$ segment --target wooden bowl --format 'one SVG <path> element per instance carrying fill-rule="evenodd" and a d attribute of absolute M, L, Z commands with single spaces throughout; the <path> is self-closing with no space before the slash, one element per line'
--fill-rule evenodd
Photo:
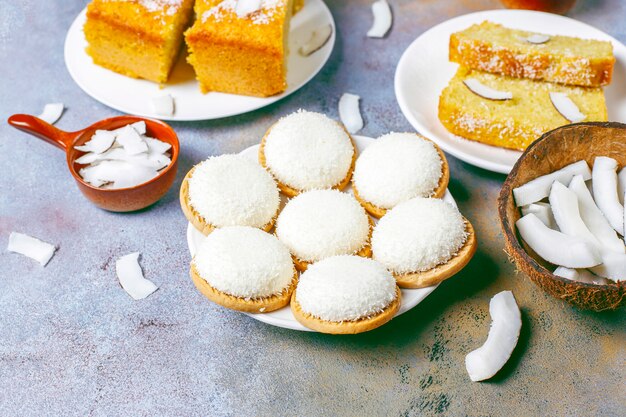
<path fill-rule="evenodd" d="M 173 129 L 165 123 L 157 120 L 134 116 L 120 116 L 101 120 L 82 130 L 74 132 L 63 131 L 34 116 L 23 114 L 15 114 L 8 119 L 8 123 L 16 128 L 39 138 L 65 151 L 68 168 L 83 195 L 93 203 L 103 209 L 116 212 L 124 212 L 135 211 L 151 205 L 160 199 L 166 193 L 173 183 L 176 175 L 179 150 L 179 144 L 177 136 Z M 145 121 L 147 134 L 171 145 L 171 163 L 152 179 L 146 182 L 133 187 L 116 189 L 104 189 L 95 187 L 84 181 L 78 173 L 81 166 L 74 161 L 85 153 L 73 148 L 78 145 L 82 145 L 90 140 L 96 130 L 112 130 L 139 121 Z"/>
<path fill-rule="evenodd" d="M 591 168 L 596 156 L 607 156 L 616 159 L 621 167 L 626 165 L 626 124 L 610 122 L 589 122 L 564 126 L 546 133 L 527 148 L 515 165 L 505 181 L 498 199 L 498 210 L 505 241 L 505 249 L 510 258 L 514 261 L 518 269 L 526 274 L 539 286 L 554 297 L 564 300 L 577 307 L 596 311 L 614 310 L 626 304 L 625 283 L 621 282 L 602 285 L 583 283 L 556 276 L 551 272 L 557 267 L 546 262 L 524 244 L 516 230 L 515 223 L 521 216 L 520 210 L 516 206 L 512 193 L 513 189 L 535 178 L 552 172 L 579 160 L 586 160 Z"/>

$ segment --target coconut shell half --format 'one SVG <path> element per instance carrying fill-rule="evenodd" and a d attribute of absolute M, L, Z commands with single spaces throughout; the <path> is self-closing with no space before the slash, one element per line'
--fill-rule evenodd
<path fill-rule="evenodd" d="M 498 210 L 505 241 L 506 251 L 517 267 L 548 293 L 579 308 L 597 311 L 614 310 L 626 304 L 626 283 L 622 281 L 605 285 L 599 285 L 573 281 L 551 274 L 556 267 L 546 262 L 524 244 L 516 229 L 515 223 L 521 216 L 520 210 L 515 204 L 512 190 L 535 178 L 550 173 L 579 160 L 586 160 L 591 167 L 596 156 L 606 156 L 616 159 L 621 168 L 626 165 L 626 124 L 611 122 L 588 122 L 564 126 L 546 133 L 527 148 L 515 165 L 503 185 L 498 200 Z"/>

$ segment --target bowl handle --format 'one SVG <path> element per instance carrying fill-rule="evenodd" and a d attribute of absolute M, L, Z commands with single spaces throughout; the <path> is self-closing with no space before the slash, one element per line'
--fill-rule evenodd
<path fill-rule="evenodd" d="M 8 122 L 11 126 L 41 139 L 65 151 L 71 146 L 73 141 L 80 132 L 67 132 L 59 129 L 37 117 L 25 114 L 16 114 L 9 117 Z"/>

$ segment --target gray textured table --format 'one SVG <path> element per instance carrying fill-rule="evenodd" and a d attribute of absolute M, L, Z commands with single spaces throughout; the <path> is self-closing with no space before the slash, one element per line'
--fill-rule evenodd
<path fill-rule="evenodd" d="M 393 80 L 394 68 L 403 50 L 423 31 L 448 18 L 473 11 L 500 7 L 497 1 L 392 0 L 396 22 L 387 40 L 371 40 L 364 36 L 371 22 L 369 1 L 329 1 L 338 26 L 338 42 L 329 63 L 313 81 L 291 97 L 262 110 L 227 119 L 194 123 L 173 123 L 183 144 L 177 183 L 157 205 L 136 214 L 115 214 L 98 210 L 82 197 L 68 174 L 61 151 L 0 123 L 0 415 L 209 415 L 213 416 L 278 415 L 517 415 L 623 415 L 625 408 L 626 319 L 623 312 L 596 314 L 578 311 L 544 294 L 523 275 L 517 275 L 503 251 L 503 241 L 497 223 L 495 201 L 503 176 L 477 169 L 450 157 L 451 189 L 462 211 L 476 226 L 480 244 L 476 257 L 464 271 L 442 285 L 418 307 L 376 331 L 351 337 L 336 337 L 277 329 L 210 303 L 199 294 L 188 277 L 189 254 L 185 242 L 186 222 L 178 206 L 177 191 L 183 176 L 191 166 L 209 155 L 239 151 L 257 142 L 274 118 L 302 107 L 337 117 L 337 98 L 343 90 L 360 94 L 366 126 L 361 133 L 372 136 L 411 129 L 394 101 Z M 69 131 L 118 113 L 88 97 L 72 81 L 63 63 L 63 42 L 67 28 L 86 2 L 65 0 L 0 0 L 0 118 L 21 112 L 38 114 L 46 102 L 63 101 L 68 108 L 58 126 Z M 464 368 L 464 355 L 484 341 L 489 324 L 488 299 L 503 289 L 512 289 L 523 311 L 523 331 L 512 360 L 491 383 L 470 383 Z M 570 15 L 626 41 L 626 3 L 619 0 L 580 0 Z M 150 297 L 136 303 L 119 287 L 114 269 L 115 258 L 135 250 L 142 252 L 144 274 L 161 288 Z M 21 231 L 60 245 L 46 269 L 26 258 L 5 252 L 9 231 Z"/>

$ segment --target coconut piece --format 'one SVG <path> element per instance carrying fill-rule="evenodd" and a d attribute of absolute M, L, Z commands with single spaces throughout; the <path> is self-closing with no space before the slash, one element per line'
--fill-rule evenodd
<path fill-rule="evenodd" d="M 622 204 L 626 204 L 626 200 L 625 196 L 626 192 L 626 168 L 622 168 L 619 173 L 618 176 L 618 195 Z"/>
<path fill-rule="evenodd" d="M 42 113 L 37 117 L 40 119 L 50 124 L 54 124 L 58 121 L 62 114 L 64 110 L 64 105 L 61 103 L 50 103 L 45 105 Z"/>
<path fill-rule="evenodd" d="M 602 261 L 599 249 L 587 240 L 550 229 L 543 223 L 534 214 L 530 213 L 519 219 L 516 223 L 517 228 L 521 236 L 528 245 L 541 257 L 545 260 L 553 264 L 573 268 L 586 268 L 598 265 Z"/>
<path fill-rule="evenodd" d="M 604 248 L 621 253 L 625 253 L 626 249 L 623 242 L 611 226 L 595 203 L 591 194 L 582 176 L 578 175 L 573 177 L 568 188 L 576 194 L 581 218 L 589 230 L 596 238 Z"/>
<path fill-rule="evenodd" d="M 323 47 L 329 40 L 332 34 L 332 26 L 329 24 L 320 27 L 313 31 L 310 38 L 299 48 L 298 53 L 302 56 L 306 57 L 311 55 Z"/>
<path fill-rule="evenodd" d="M 626 281 L 626 254 L 606 250 L 601 253 L 602 259 L 602 264 L 591 268 L 590 269 L 594 274 L 614 281 Z"/>
<path fill-rule="evenodd" d="M 146 125 L 145 121 L 142 120 L 131 124 L 130 126 L 137 131 L 137 133 L 141 135 L 145 135 L 146 133 Z"/>
<path fill-rule="evenodd" d="M 383 38 L 389 30 L 392 24 L 393 19 L 391 10 L 389 5 L 386 0 L 378 0 L 372 4 L 372 12 L 374 17 L 374 21 L 372 26 L 368 32 L 367 31 L 367 36 L 373 38 Z"/>
<path fill-rule="evenodd" d="M 148 146 L 143 140 L 140 134 L 131 126 L 125 126 L 120 132 L 117 136 L 117 141 L 121 144 L 128 155 L 135 155 L 144 152 L 148 152 Z"/>
<path fill-rule="evenodd" d="M 549 195 L 553 182 L 558 181 L 567 186 L 574 175 L 582 175 L 584 180 L 589 180 L 592 176 L 591 171 L 586 161 L 582 160 L 566 166 L 554 172 L 536 178 L 519 187 L 513 189 L 513 196 L 518 207 L 527 205 L 541 200 Z"/>
<path fill-rule="evenodd" d="M 558 276 L 574 281 L 596 284 L 597 285 L 604 285 L 608 283 L 608 280 L 602 277 L 600 277 L 585 269 L 573 269 L 560 266 L 552 273 L 557 276 Z"/>
<path fill-rule="evenodd" d="M 550 204 L 552 208 L 553 214 L 560 231 L 568 235 L 579 237 L 588 241 L 597 246 L 601 246 L 600 241 L 590 231 L 585 224 L 579 212 L 579 203 L 576 194 L 558 181 L 554 181 L 549 197 Z"/>
<path fill-rule="evenodd" d="M 99 187 L 105 184 L 111 184 L 106 188 L 126 188 L 135 186 L 146 182 L 158 175 L 158 173 L 156 169 L 135 164 L 126 161 L 106 160 L 97 164 L 86 167 L 80 170 L 79 173 L 84 180 L 94 186 Z"/>
<path fill-rule="evenodd" d="M 85 152 L 91 152 L 96 154 L 100 154 L 110 149 L 113 145 L 116 139 L 116 135 L 114 132 L 103 130 L 97 130 L 90 140 L 83 145 L 75 146 L 74 149 Z M 91 163 L 89 162 L 78 162 L 81 163 Z"/>
<path fill-rule="evenodd" d="M 531 213 L 535 214 L 546 226 L 557 231 L 558 227 L 554 218 L 550 205 L 546 203 L 538 202 L 522 207 L 521 209 L 522 215 L 525 215 Z"/>
<path fill-rule="evenodd" d="M 262 0 L 237 0 L 235 8 L 235 12 L 239 18 L 244 18 L 249 15 L 261 9 L 262 7 Z"/>
<path fill-rule="evenodd" d="M 47 264 L 54 254 L 57 248 L 53 245 L 42 241 L 36 238 L 17 232 L 10 232 L 7 250 L 11 252 L 18 253 L 31 258 L 39 262 L 43 267 Z"/>
<path fill-rule="evenodd" d="M 549 41 L 552 38 L 548 35 L 542 34 L 533 34 L 529 36 L 524 38 L 523 39 L 527 42 L 533 44 L 543 44 Z"/>
<path fill-rule="evenodd" d="M 165 115 L 174 115 L 174 100 L 172 96 L 168 94 L 164 95 L 156 96 L 151 99 L 151 105 L 153 110 L 156 114 Z"/>
<path fill-rule="evenodd" d="M 500 91 L 492 88 L 481 83 L 478 79 L 472 78 L 468 78 L 463 81 L 464 85 L 473 93 L 477 95 L 486 99 L 498 101 L 509 100 L 513 98 L 513 96 L 511 92 Z"/>
<path fill-rule="evenodd" d="M 564 118 L 573 123 L 582 122 L 586 117 L 585 115 L 581 113 L 579 109 L 574 102 L 570 99 L 566 93 L 558 92 L 550 92 L 549 96 L 552 103 L 555 108 Z"/>
<path fill-rule="evenodd" d="M 509 359 L 518 341 L 522 324 L 520 310 L 511 291 L 502 291 L 494 296 L 491 300 L 489 306 L 490 315 L 492 320 L 487 340 L 481 347 L 469 353 L 465 359 L 466 369 L 472 381 L 482 381 L 493 377 L 505 364 Z"/>
<path fill-rule="evenodd" d="M 116 262 L 116 273 L 123 289 L 135 300 L 137 300 L 145 298 L 157 290 L 158 288 L 154 283 L 149 280 L 144 278 L 141 268 L 138 261 L 140 253 L 132 253 L 119 258 Z"/>
<path fill-rule="evenodd" d="M 624 207 L 619 201 L 617 183 L 617 161 L 610 157 L 595 157 L 592 174 L 593 180 L 592 182 L 594 199 L 598 207 L 606 218 L 615 231 L 623 235 L 624 233 Z"/>
<path fill-rule="evenodd" d="M 99 154 L 93 152 L 89 152 L 78 158 L 75 161 L 77 164 L 86 165 L 90 164 L 99 160 L 100 156 Z"/>
<path fill-rule="evenodd" d="M 148 136 L 142 135 L 142 139 L 146 142 L 148 146 L 149 152 L 164 154 L 171 149 L 171 144 Z"/>
<path fill-rule="evenodd" d="M 342 122 L 350 134 L 354 134 L 363 128 L 363 121 L 359 109 L 359 104 L 360 96 L 348 93 L 344 93 L 339 100 L 339 115 Z"/>

